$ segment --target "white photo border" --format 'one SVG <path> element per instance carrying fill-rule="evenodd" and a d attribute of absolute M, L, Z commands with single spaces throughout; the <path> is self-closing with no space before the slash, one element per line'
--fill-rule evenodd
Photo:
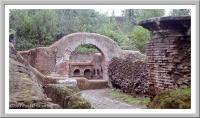
<path fill-rule="evenodd" d="M 191 94 L 192 102 L 192 108 L 188 110 L 174 109 L 156 109 L 158 110 L 152 109 L 125 109 L 127 110 L 119 109 L 121 110 L 115 109 L 104 109 L 106 110 L 100 109 L 62 109 L 42 109 L 42 111 L 37 109 L 25 109 L 21 110 L 17 109 L 9 109 L 8 107 L 9 93 L 8 89 L 9 85 L 8 81 L 9 75 L 8 75 L 9 65 L 9 51 L 8 46 L 9 22 L 8 17 L 9 19 L 9 9 L 29 9 L 33 8 L 40 9 L 47 9 L 51 8 L 56 9 L 61 8 L 74 9 L 78 8 L 79 9 L 91 9 L 99 7 L 103 7 L 97 3 L 97 6 L 88 4 L 88 6 L 86 5 L 75 6 L 73 5 L 65 6 L 59 5 L 59 8 L 55 7 L 56 3 L 62 3 L 58 1 L 51 6 L 49 6 L 48 2 L 49 1 L 45 1 L 47 5 L 38 5 L 40 4 L 39 0 L 38 3 L 37 8 L 31 4 L 31 0 L 29 5 L 26 1 L 26 5 L 22 5 L 24 1 L 18 1 L 18 3 L 14 3 L 17 1 L 7 1 L 11 4 L 5 4 L 1 8 L 1 18 L 5 20 L 1 21 L 1 39 L 7 39 L 5 40 L 1 40 L 1 56 L 5 53 L 5 57 L 1 58 L 1 68 L 2 66 L 1 73 L 2 78 L 1 81 L 2 89 L 1 95 L 4 100 L 1 100 L 1 106 L 5 106 L 1 108 L 1 113 L 5 116 L 14 116 L 18 115 L 22 117 L 32 116 L 41 117 L 49 117 L 62 116 L 66 117 L 71 116 L 112 116 L 116 117 L 121 116 L 140 116 L 147 117 L 151 115 L 155 117 L 170 116 L 180 116 L 184 117 L 190 115 L 194 116 L 195 114 L 198 115 L 200 114 L 196 111 L 199 111 L 199 92 L 197 91 L 199 87 L 199 80 L 196 78 L 199 78 L 198 69 L 199 71 L 199 53 L 197 49 L 199 49 L 199 40 L 197 40 L 199 36 L 197 28 L 199 28 L 199 22 L 198 18 L 199 18 L 197 9 L 199 9 L 199 4 L 185 5 L 173 5 L 172 0 L 170 5 L 146 5 L 145 4 L 145 8 L 142 8 L 144 5 L 139 6 L 132 3 L 134 5 L 127 5 L 123 7 L 126 9 L 132 9 L 130 8 L 138 9 L 136 8 L 142 9 L 146 8 L 150 9 L 164 9 L 165 7 L 169 7 L 172 9 L 191 9 L 191 47 L 191 62 L 192 66 L 191 71 L 191 76 L 192 82 L 191 80 L 192 96 Z M 105 10 L 106 8 L 111 9 L 111 5 L 105 1 L 103 2 L 107 5 L 102 5 Z M 114 6 L 114 8 L 123 8 L 121 4 L 117 6 Z M 157 1 L 149 1 L 155 3 L 159 1 Z M 69 4 L 73 4 L 72 0 Z M 89 1 L 95 4 L 94 1 Z M 129 2 L 123 1 L 127 4 Z M 6 8 L 3 11 L 2 8 Z M 2 25 L 6 25 L 4 28 Z M 148 1 L 145 2 L 148 4 Z M 4 2 L 6 3 L 6 0 Z M 21 2 L 21 7 L 20 5 Z"/>

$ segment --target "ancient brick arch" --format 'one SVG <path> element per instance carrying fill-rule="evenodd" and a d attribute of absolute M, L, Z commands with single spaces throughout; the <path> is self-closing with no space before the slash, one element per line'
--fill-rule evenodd
<path fill-rule="evenodd" d="M 56 55 L 56 66 L 54 70 L 54 72 L 60 75 L 68 77 L 69 69 L 69 64 L 68 66 L 70 56 L 73 51 L 79 46 L 85 44 L 91 44 L 95 46 L 102 54 L 104 58 L 103 63 L 103 79 L 108 79 L 108 67 L 110 60 L 111 62 L 112 57 L 119 57 L 121 53 L 121 50 L 117 43 L 115 42 L 111 39 L 105 36 L 99 34 L 91 33 L 76 33 L 72 34 L 65 36 L 61 39 L 49 47 L 50 49 L 55 51 Z"/>

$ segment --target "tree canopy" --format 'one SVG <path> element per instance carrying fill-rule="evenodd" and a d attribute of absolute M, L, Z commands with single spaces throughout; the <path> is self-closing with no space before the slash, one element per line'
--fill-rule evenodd
<path fill-rule="evenodd" d="M 109 37 L 119 44 L 122 49 L 130 49 L 128 50 L 136 49 L 141 50 L 139 51 L 144 52 L 146 43 L 150 38 L 149 31 L 144 29 L 141 27 L 137 26 L 137 23 L 142 20 L 148 19 L 154 17 L 159 17 L 165 14 L 165 9 L 126 9 L 122 11 L 123 16 L 119 17 L 115 17 L 113 13 L 112 17 L 105 14 L 101 14 L 93 9 L 11 9 L 10 12 L 10 17 L 9 19 L 10 27 L 15 33 L 16 43 L 15 41 L 15 46 L 17 50 L 25 50 L 36 47 L 41 46 L 48 46 L 50 45 L 64 36 L 73 33 L 79 32 L 83 32 L 98 33 Z M 89 45 L 83 48 L 95 48 Z"/>
<path fill-rule="evenodd" d="M 183 16 L 190 15 L 191 14 L 191 10 L 189 9 L 171 9 L 169 15 L 172 16 Z"/>

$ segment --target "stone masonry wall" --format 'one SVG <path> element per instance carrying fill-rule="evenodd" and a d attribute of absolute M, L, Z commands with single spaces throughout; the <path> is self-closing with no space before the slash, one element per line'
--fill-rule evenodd
<path fill-rule="evenodd" d="M 95 46 L 101 53 L 103 58 L 102 66 L 103 74 L 103 79 L 108 80 L 108 67 L 110 60 L 111 62 L 112 57 L 119 57 L 121 52 L 121 49 L 116 42 L 108 37 L 98 34 L 92 33 L 88 33 L 82 32 L 84 33 L 76 33 L 65 36 L 50 46 L 48 47 L 41 47 L 21 52 L 20 53 L 24 58 L 28 60 L 28 61 L 31 65 L 32 66 L 38 70 L 43 74 L 48 75 L 68 78 L 69 70 L 70 57 L 72 52 L 79 46 L 85 44 L 91 44 Z"/>
<path fill-rule="evenodd" d="M 148 81 L 149 89 L 148 87 L 149 94 L 152 100 L 159 91 L 167 90 L 171 90 L 177 88 L 187 88 L 191 86 L 191 50 L 191 32 L 190 28 L 191 22 L 191 17 L 189 16 L 181 16 L 177 17 L 169 16 L 168 17 L 164 17 L 148 19 L 149 20 L 142 21 L 138 24 L 140 25 L 147 29 L 151 31 L 151 40 L 147 43 L 146 52 L 146 57 L 147 59 L 146 66 L 148 73 Z"/>
<path fill-rule="evenodd" d="M 114 57 L 109 65 L 108 71 L 109 75 L 109 78 L 112 84 L 113 88 L 118 89 L 123 92 L 131 95 L 135 97 L 144 96 L 146 96 L 148 93 L 147 75 L 146 66 L 146 57 L 145 55 L 138 52 L 130 51 L 124 51 L 123 49 L 122 54 L 122 56 L 117 58 L 118 57 Z"/>
<path fill-rule="evenodd" d="M 146 52 L 147 54 L 147 68 L 149 73 L 148 80 L 149 78 L 148 84 L 153 85 L 161 90 L 165 90 L 177 88 L 177 87 L 184 88 L 190 87 L 190 81 L 191 71 L 190 58 L 191 53 L 190 48 L 191 47 L 190 40 L 180 40 L 180 39 L 176 37 L 166 39 L 162 39 L 152 40 L 147 44 L 147 48 Z"/>
<path fill-rule="evenodd" d="M 26 51 L 21 51 L 19 52 L 21 56 L 22 55 L 30 64 L 30 65 L 38 70 L 43 74 L 47 75 L 48 74 L 52 71 L 53 71 L 54 68 L 56 63 L 56 56 L 55 51 L 51 50 L 47 49 L 49 48 L 43 47 L 40 47 Z"/>

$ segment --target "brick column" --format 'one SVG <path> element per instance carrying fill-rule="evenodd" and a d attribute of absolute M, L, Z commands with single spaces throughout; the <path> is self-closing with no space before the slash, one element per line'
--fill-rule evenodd
<path fill-rule="evenodd" d="M 146 67 L 148 71 L 148 76 L 149 94 L 153 96 L 159 91 L 166 90 L 170 90 L 176 88 L 183 88 L 190 87 L 191 73 L 191 41 L 190 30 L 191 18 L 190 16 L 186 16 L 176 17 L 169 16 L 167 17 L 163 17 L 150 19 L 148 20 L 142 21 L 138 24 L 140 25 L 149 30 L 150 30 L 151 34 L 151 39 L 147 44 L 146 51 L 147 61 L 147 65 Z"/>

